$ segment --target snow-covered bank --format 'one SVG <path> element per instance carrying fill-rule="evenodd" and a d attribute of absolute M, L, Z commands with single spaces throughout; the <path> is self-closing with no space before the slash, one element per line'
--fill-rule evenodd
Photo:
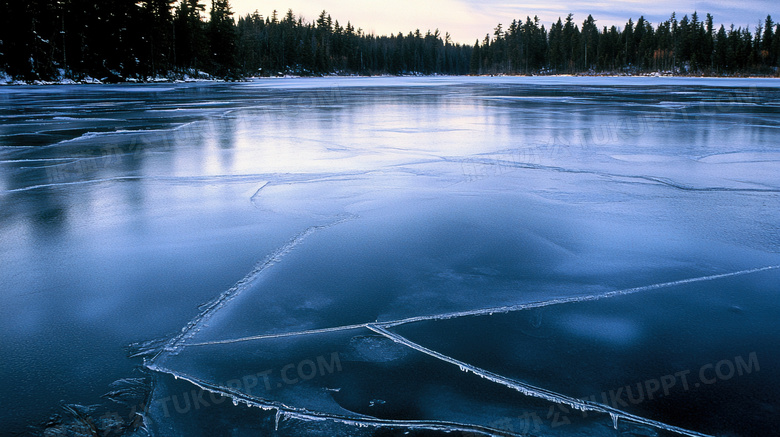
<path fill-rule="evenodd" d="M 56 77 L 49 80 L 38 79 L 34 80 L 30 80 L 16 79 L 7 73 L 0 70 L 0 85 L 67 85 L 117 83 L 178 83 L 201 82 L 225 82 L 227 79 L 215 77 L 203 71 L 189 70 L 183 73 L 171 73 L 165 76 L 158 75 L 153 77 L 122 77 L 117 73 L 112 77 L 96 78 L 89 75 L 72 75 L 60 69 Z"/>
<path fill-rule="evenodd" d="M 0 85 L 70 85 L 115 83 L 124 84 L 185 83 L 202 82 L 206 83 L 243 82 L 249 82 L 286 79 L 303 80 L 390 78 L 457 78 L 461 80 L 471 78 L 507 78 L 545 80 L 543 79 L 582 78 L 621 79 L 656 78 L 677 80 L 704 79 L 712 80 L 733 79 L 746 79 L 765 80 L 780 79 L 778 76 L 762 75 L 745 75 L 735 74 L 727 75 L 683 74 L 673 74 L 669 72 L 652 72 L 632 74 L 610 72 L 563 74 L 517 75 L 504 74 L 494 75 L 477 75 L 461 76 L 436 74 L 428 75 L 420 74 L 382 75 L 332 74 L 321 76 L 304 76 L 287 74 L 280 76 L 249 76 L 238 79 L 228 79 L 211 76 L 204 72 L 174 76 L 161 76 L 141 78 L 124 78 L 120 80 L 97 79 L 90 76 L 86 76 L 79 78 L 61 77 L 54 80 L 36 80 L 28 81 L 15 79 L 0 70 Z"/>

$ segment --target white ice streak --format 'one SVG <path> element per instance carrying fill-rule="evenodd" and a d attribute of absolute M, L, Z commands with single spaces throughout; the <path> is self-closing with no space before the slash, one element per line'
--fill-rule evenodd
<path fill-rule="evenodd" d="M 252 196 L 250 199 L 250 201 L 254 203 L 255 199 L 259 196 L 261 192 L 265 187 L 269 185 L 269 182 L 267 181 L 263 181 L 260 186 Z"/>
<path fill-rule="evenodd" d="M 315 329 L 303 331 L 276 333 L 245 337 L 234 339 L 221 340 L 195 343 L 187 343 L 186 347 L 195 346 L 229 344 L 248 341 L 265 339 L 289 337 L 294 336 L 317 334 L 344 331 L 356 329 L 365 328 L 369 325 L 366 324 L 357 324 L 353 325 L 348 325 L 329 328 Z"/>
<path fill-rule="evenodd" d="M 280 402 L 267 400 L 248 395 L 236 389 L 212 384 L 189 375 L 171 370 L 155 364 L 151 364 L 146 367 L 152 371 L 172 376 L 177 380 L 187 381 L 202 390 L 230 399 L 234 405 L 242 404 L 268 411 L 276 409 L 275 422 L 275 427 L 278 431 L 279 422 L 289 419 L 296 419 L 304 421 L 327 421 L 360 427 L 398 427 L 449 432 L 457 431 L 470 432 L 475 432 L 487 435 L 517 436 L 524 435 L 478 425 L 472 425 L 443 421 L 402 420 L 380 419 L 358 414 L 354 417 L 350 417 L 311 411 L 304 408 L 293 407 Z"/>
<path fill-rule="evenodd" d="M 248 183 L 257 181 L 257 179 L 267 178 L 270 174 L 241 174 L 237 175 L 223 174 L 217 174 L 215 175 L 191 176 L 119 176 L 115 177 L 66 182 L 58 182 L 34 185 L 6 190 L 0 190 L 0 194 L 7 193 L 23 192 L 45 188 L 52 188 L 75 185 L 83 185 L 110 182 L 135 181 L 143 180 L 147 181 L 156 182 L 187 183 L 187 184 L 200 183 L 208 184 L 216 182 L 223 183 Z M 278 175 L 279 181 L 290 184 L 309 182 L 306 180 L 300 180 L 284 175 Z M 261 189 L 269 184 L 265 183 Z"/>
<path fill-rule="evenodd" d="M 41 184 L 24 187 L 2 191 L 0 193 L 7 193 L 24 192 L 38 189 L 68 186 L 100 183 L 107 182 L 129 181 L 141 179 L 140 177 L 134 176 L 127 176 L 123 177 L 116 177 L 99 179 L 78 181 Z"/>
<path fill-rule="evenodd" d="M 634 422 L 693 437 L 708 437 L 708 435 L 670 425 L 630 414 L 604 404 L 586 400 L 577 399 L 549 390 L 511 379 L 461 361 L 427 348 L 411 341 L 380 326 L 369 324 L 367 327 L 377 333 L 385 336 L 398 343 L 445 362 L 458 366 L 461 371 L 468 372 L 515 390 L 525 395 L 538 398 L 558 404 L 564 404 L 581 411 L 592 411 L 610 414 L 616 430 L 618 417 Z"/>
<path fill-rule="evenodd" d="M 316 334 L 349 330 L 353 329 L 374 327 L 389 328 L 412 323 L 435 320 L 444 320 L 462 317 L 487 315 L 507 313 L 561 304 L 592 301 L 625 295 L 699 282 L 710 281 L 730 277 L 757 273 L 771 270 L 780 269 L 780 265 L 774 265 L 720 274 L 697 277 L 613 291 L 592 295 L 563 298 L 505 306 L 419 316 L 383 322 L 376 322 L 292 332 L 266 334 L 239 338 L 196 343 L 190 343 L 186 346 L 197 346 L 227 344 L 264 339 Z"/>
<path fill-rule="evenodd" d="M 39 147 L 41 149 L 50 148 L 93 139 L 107 136 L 136 134 L 157 134 L 169 132 L 174 132 L 198 122 L 198 121 L 180 123 L 167 128 L 151 129 L 119 129 L 111 131 L 104 131 L 94 132 L 92 131 L 86 132 L 77 137 L 63 140 L 54 143 Z"/>
<path fill-rule="evenodd" d="M 772 187 L 767 188 L 751 187 L 729 187 L 713 186 L 697 187 L 681 183 L 668 178 L 657 176 L 624 174 L 610 173 L 596 170 L 580 169 L 574 169 L 556 166 L 539 164 L 528 162 L 520 162 L 507 159 L 499 159 L 483 158 L 478 156 L 469 158 L 468 163 L 488 166 L 492 166 L 533 170 L 542 170 L 576 174 L 588 174 L 608 178 L 651 182 L 686 191 L 717 192 L 717 191 L 728 192 L 745 192 L 768 193 L 776 193 L 780 192 L 780 188 Z M 463 162 L 463 158 L 453 157 L 443 157 L 444 160 L 450 162 Z M 766 185 L 754 182 L 741 181 L 739 183 L 757 185 Z"/>
<path fill-rule="evenodd" d="M 467 316 L 488 315 L 498 313 L 505 313 L 554 305 L 570 303 L 594 301 L 612 297 L 620 296 L 693 283 L 708 281 L 778 269 L 780 269 L 780 264 L 720 274 L 697 277 L 619 290 L 592 295 L 561 298 L 544 301 L 507 306 L 489 308 L 415 317 L 373 325 L 388 328 L 404 324 L 430 320 L 441 320 Z"/>
<path fill-rule="evenodd" d="M 194 335 L 200 328 L 214 313 L 251 286 L 258 277 L 268 268 L 274 265 L 301 243 L 305 238 L 319 230 L 328 228 L 344 222 L 353 217 L 349 216 L 335 221 L 328 224 L 309 227 L 289 240 L 286 244 L 277 249 L 255 265 L 254 269 L 232 287 L 221 294 L 215 299 L 203 305 L 203 311 L 185 326 L 180 334 L 170 340 L 160 352 L 164 351 L 176 353 L 178 348 Z"/>
<path fill-rule="evenodd" d="M 72 158 L 38 158 L 34 159 L 20 159 L 4 160 L 0 160 L 0 163 L 10 163 L 33 162 L 72 162 L 75 160 Z"/>

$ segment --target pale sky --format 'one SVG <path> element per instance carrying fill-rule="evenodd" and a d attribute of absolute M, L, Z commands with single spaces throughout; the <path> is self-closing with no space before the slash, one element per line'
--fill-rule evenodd
<path fill-rule="evenodd" d="M 499 23 L 506 29 L 513 19 L 524 19 L 528 15 L 538 15 L 547 29 L 559 17 L 564 18 L 570 12 L 574 14 L 575 22 L 580 26 L 589 13 L 593 15 L 599 27 L 615 25 L 623 27 L 629 18 L 636 20 L 641 14 L 655 25 L 667 19 L 672 12 L 677 12 L 678 19 L 698 11 L 702 20 L 708 11 L 714 16 L 716 25 L 750 26 L 751 32 L 769 13 L 780 22 L 780 0 L 722 1 L 661 0 L 649 1 L 627 0 L 589 0 L 580 2 L 548 0 L 535 0 L 527 2 L 504 0 L 396 0 L 392 1 L 374 0 L 230 0 L 235 14 L 245 15 L 256 10 L 263 16 L 269 16 L 275 8 L 281 18 L 289 8 L 309 22 L 316 20 L 323 8 L 344 27 L 349 20 L 354 26 L 379 35 L 396 34 L 400 31 L 405 34 L 418 28 L 423 32 L 439 28 L 442 34 L 449 32 L 455 42 L 472 44 L 477 38 L 481 39 Z"/>

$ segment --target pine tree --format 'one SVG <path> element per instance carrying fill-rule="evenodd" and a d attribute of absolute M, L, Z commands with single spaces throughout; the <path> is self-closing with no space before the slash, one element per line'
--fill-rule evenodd
<path fill-rule="evenodd" d="M 622 49 L 621 47 L 623 62 L 624 67 L 630 67 L 634 66 L 635 62 L 634 57 L 634 25 L 633 21 L 630 17 L 622 34 Z"/>
<path fill-rule="evenodd" d="M 181 0 L 180 4 L 176 7 L 174 22 L 174 62 L 177 66 L 190 69 L 200 69 L 204 68 L 202 61 L 208 57 L 208 51 L 206 47 L 206 36 L 201 14 L 205 11 L 205 6 L 198 0 Z"/>
<path fill-rule="evenodd" d="M 705 20 L 705 29 L 703 47 L 703 53 L 707 59 L 706 59 L 708 67 L 710 70 L 714 68 L 714 18 L 711 14 L 707 13 Z"/>
<path fill-rule="evenodd" d="M 173 17 L 171 12 L 173 0 L 143 0 L 141 3 L 142 14 L 142 18 L 145 23 L 142 28 L 146 30 L 144 38 L 147 45 L 147 52 L 145 57 L 147 66 L 147 73 L 152 76 L 162 74 L 169 70 L 173 65 Z"/>
<path fill-rule="evenodd" d="M 597 52 L 599 40 L 599 33 L 596 21 L 590 14 L 582 24 L 582 31 L 581 50 L 583 54 L 583 67 L 586 69 L 590 69 L 596 64 L 598 56 Z"/>
<path fill-rule="evenodd" d="M 764 66 L 767 67 L 773 66 L 775 62 L 772 58 L 774 38 L 773 31 L 775 25 L 771 15 L 767 15 L 764 26 L 764 31 L 761 42 L 760 51 L 761 61 Z"/>
<path fill-rule="evenodd" d="M 469 74 L 473 75 L 477 75 L 481 74 L 480 64 L 481 56 L 480 49 L 479 40 L 476 40 L 472 50 L 469 66 Z"/>
<path fill-rule="evenodd" d="M 236 35 L 235 30 L 235 24 L 232 18 L 232 12 L 229 4 L 229 0 L 212 0 L 209 25 L 209 38 L 212 66 L 212 71 L 218 75 L 228 77 L 236 77 L 237 73 L 236 69 L 235 50 L 236 45 L 235 42 Z"/>
<path fill-rule="evenodd" d="M 550 67 L 554 70 L 562 70 L 564 65 L 563 53 L 565 50 L 563 47 L 563 26 L 562 21 L 559 16 L 557 23 L 553 24 L 549 32 L 548 57 Z"/>
<path fill-rule="evenodd" d="M 770 66 L 774 68 L 776 75 L 780 75 L 780 24 L 776 24 L 773 37 L 770 54 Z"/>
<path fill-rule="evenodd" d="M 567 71 L 571 73 L 575 71 L 579 53 L 579 46 L 578 42 L 579 38 L 579 32 L 574 23 L 573 14 L 568 14 L 563 27 L 560 47 L 563 64 Z"/>
<path fill-rule="evenodd" d="M 713 56 L 714 60 L 714 67 L 716 70 L 720 70 L 728 68 L 728 60 L 729 62 L 728 49 L 729 45 L 725 28 L 721 25 L 714 39 L 714 52 Z"/>
<path fill-rule="evenodd" d="M 679 24 L 676 18 L 676 13 L 673 12 L 670 18 L 671 26 L 672 48 L 672 70 L 677 71 L 679 64 L 678 59 L 681 45 L 680 40 L 680 33 Z"/>

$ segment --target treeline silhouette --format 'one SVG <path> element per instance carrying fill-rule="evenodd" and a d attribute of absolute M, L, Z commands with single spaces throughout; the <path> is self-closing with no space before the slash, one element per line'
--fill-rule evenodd
<path fill-rule="evenodd" d="M 470 74 L 498 74 L 502 73 L 527 74 L 543 72 L 554 73 L 611 72 L 641 73 L 650 71 L 689 74 L 755 73 L 764 74 L 776 74 L 780 60 L 780 24 L 775 24 L 770 15 L 751 33 L 750 29 L 731 26 L 727 29 L 722 25 L 715 30 L 713 15 L 707 14 L 703 21 L 695 11 L 690 18 L 686 15 L 678 21 L 675 14 L 655 27 L 642 16 L 635 23 L 631 18 L 621 30 L 615 26 L 599 28 L 590 14 L 579 27 L 570 13 L 564 20 L 559 19 L 547 31 L 536 16 L 525 21 L 513 21 L 506 31 L 499 25 L 481 41 L 476 41 L 470 63 Z"/>
<path fill-rule="evenodd" d="M 299 74 L 349 73 L 372 74 L 469 74 L 471 47 L 453 43 L 448 33 L 442 36 L 438 29 L 424 34 L 417 30 L 406 35 L 376 36 L 355 28 L 349 22 L 343 27 L 324 10 L 313 23 L 306 23 L 291 10 L 280 20 L 275 12 L 265 19 L 256 12 L 237 19 L 236 36 L 238 68 L 244 73 L 277 74 L 288 72 Z"/>
<path fill-rule="evenodd" d="M 660 71 L 681 74 L 777 74 L 780 57 L 780 26 L 769 17 L 754 29 L 714 27 L 711 14 L 701 21 L 696 13 L 678 20 L 674 14 L 656 27 L 642 17 L 619 28 L 615 26 L 599 28 L 591 15 L 579 27 L 571 14 L 546 29 L 536 17 L 514 22 L 505 30 L 500 25 L 472 46 L 457 44 L 439 30 L 384 36 L 369 34 L 349 23 L 342 25 L 324 11 L 311 23 L 290 11 L 280 18 L 276 12 L 264 18 L 258 12 L 235 18 L 228 0 L 212 0 L 208 13 L 201 0 L 117 0 L 0 0 L 0 69 L 15 79 L 30 81 L 93 77 L 104 81 L 147 80 L 161 77 L 210 76 L 234 79 L 250 76 L 349 74 L 488 74 L 637 73 Z"/>

